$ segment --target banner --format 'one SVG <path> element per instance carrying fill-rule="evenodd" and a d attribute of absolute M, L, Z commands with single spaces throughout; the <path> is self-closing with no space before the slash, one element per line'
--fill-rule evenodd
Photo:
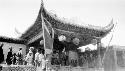
<path fill-rule="evenodd" d="M 54 32 L 52 27 L 50 23 L 48 22 L 46 22 L 48 21 L 44 19 L 42 15 L 42 22 L 43 36 L 44 44 L 45 54 L 51 54 L 52 53 L 53 45 Z M 51 30 L 51 31 L 50 32 L 50 30 Z"/>

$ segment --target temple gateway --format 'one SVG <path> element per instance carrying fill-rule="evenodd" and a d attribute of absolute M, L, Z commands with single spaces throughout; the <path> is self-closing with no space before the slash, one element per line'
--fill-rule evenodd
<path fill-rule="evenodd" d="M 40 9 L 36 20 L 33 25 L 29 28 L 28 27 L 27 31 L 19 38 L 25 40 L 27 47 L 27 48 L 30 47 L 35 47 L 36 49 L 39 48 L 43 48 L 43 44 L 45 43 L 42 43 L 43 38 L 42 21 L 44 21 L 46 23 L 50 23 L 52 27 L 54 30 L 54 38 L 53 47 L 53 51 L 58 51 L 59 53 L 63 51 L 64 47 L 65 49 L 65 51 L 68 52 L 72 51 L 73 52 L 77 55 L 77 48 L 83 46 L 90 44 L 94 41 L 92 40 L 96 40 L 95 43 L 96 41 L 98 53 L 100 54 L 100 50 L 99 45 L 101 42 L 101 38 L 105 37 L 112 29 L 114 26 L 113 22 L 108 25 L 104 27 L 96 26 L 94 26 L 90 25 L 92 26 L 77 25 L 77 23 L 74 24 L 74 23 L 64 21 L 60 19 L 54 15 L 50 14 L 49 11 L 47 11 L 42 2 L 40 8 Z M 59 38 L 61 36 L 65 37 L 65 40 L 64 41 L 60 41 Z M 43 16 L 43 20 L 41 16 L 41 14 Z M 51 32 L 50 28 L 49 31 Z"/>

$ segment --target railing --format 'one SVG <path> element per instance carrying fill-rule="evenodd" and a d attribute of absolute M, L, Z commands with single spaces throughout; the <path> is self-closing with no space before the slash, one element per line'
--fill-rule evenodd
<path fill-rule="evenodd" d="M 49 71 L 104 71 L 104 69 L 102 68 L 92 68 L 80 67 L 79 66 L 77 67 L 65 66 L 60 66 L 62 67 L 59 67 L 56 69 L 53 68 L 53 69 Z"/>
<path fill-rule="evenodd" d="M 32 66 L 23 66 L 25 65 L 21 66 L 22 65 L 18 66 L 16 65 L 14 66 L 3 66 L 1 71 L 36 71 L 36 67 Z"/>

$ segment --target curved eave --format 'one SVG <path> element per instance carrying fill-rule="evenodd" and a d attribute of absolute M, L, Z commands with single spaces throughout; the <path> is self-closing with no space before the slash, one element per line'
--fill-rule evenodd
<path fill-rule="evenodd" d="M 104 27 L 94 26 L 93 25 L 87 26 L 81 26 L 70 23 L 68 23 L 57 18 L 58 17 L 53 16 L 45 9 L 43 5 L 42 5 L 40 10 L 42 10 L 42 12 L 41 12 L 43 16 L 47 21 L 51 23 L 53 28 L 60 29 L 61 30 L 73 32 L 81 34 L 87 34 L 92 36 L 101 37 L 105 36 L 108 32 L 109 33 L 114 26 L 114 25 L 115 24 L 111 23 L 108 25 Z"/>
<path fill-rule="evenodd" d="M 25 40 L 12 38 L 6 37 L 4 36 L 0 36 L 0 42 L 5 42 L 10 43 L 21 44 L 25 44 L 27 42 Z"/>
<path fill-rule="evenodd" d="M 23 39 L 30 40 L 31 39 L 42 31 L 42 26 L 41 22 L 42 24 L 41 15 L 41 9 L 38 14 L 37 18 L 33 25 L 30 26 L 27 31 L 23 34 L 22 34 L 20 38 Z"/>
<path fill-rule="evenodd" d="M 64 34 L 70 37 L 72 36 L 73 37 L 80 37 L 80 39 L 82 35 L 82 38 L 81 40 L 83 41 L 82 39 L 86 39 L 89 35 L 89 39 L 91 37 L 92 39 L 93 35 L 95 37 L 103 37 L 107 35 L 112 29 L 114 26 L 114 25 L 115 24 L 111 23 L 108 25 L 104 27 L 95 26 L 91 25 L 87 26 L 80 26 L 75 24 L 64 22 L 66 21 L 63 21 L 52 15 L 45 9 L 43 5 L 41 5 L 41 7 L 39 11 L 39 13 L 35 22 L 20 38 L 23 39 L 27 40 L 31 40 L 33 38 L 42 31 L 42 26 L 41 22 L 42 24 L 41 15 L 42 14 L 44 18 L 45 19 L 50 23 L 51 23 L 53 28 L 54 28 L 56 32 L 55 34 L 60 35 L 60 34 Z M 87 42 L 90 40 L 85 40 L 87 41 L 83 40 L 85 41 L 83 42 Z M 83 43 L 82 41 L 81 43 Z M 84 43 L 86 44 L 88 43 Z"/>

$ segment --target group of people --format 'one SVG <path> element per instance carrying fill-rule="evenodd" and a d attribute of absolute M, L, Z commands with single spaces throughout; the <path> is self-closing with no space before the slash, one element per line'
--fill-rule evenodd
<path fill-rule="evenodd" d="M 29 50 L 28 54 L 26 55 L 25 60 L 26 63 L 24 64 L 29 65 L 33 65 L 37 67 L 45 67 L 45 61 L 44 50 L 39 48 L 40 49 L 36 49 L 36 51 L 35 56 L 33 52 L 34 48 L 32 46 Z"/>
<path fill-rule="evenodd" d="M 19 49 L 17 53 L 14 53 L 12 48 L 13 47 L 9 48 L 9 52 L 8 52 L 6 60 L 5 60 L 7 65 L 23 65 L 36 66 L 38 69 L 39 67 L 41 71 L 42 70 L 46 68 L 47 66 L 46 67 L 48 60 L 49 62 L 49 58 L 47 61 L 47 57 L 46 59 L 44 53 L 45 53 L 44 49 L 40 48 L 38 49 L 34 49 L 34 47 L 30 47 L 28 53 L 25 55 L 24 56 L 21 46 Z"/>
<path fill-rule="evenodd" d="M 68 65 L 68 54 L 67 56 L 66 52 L 58 53 L 60 52 L 53 52 L 52 57 L 51 64 L 54 65 L 59 65 L 64 66 Z"/>
<path fill-rule="evenodd" d="M 78 65 L 82 67 L 87 65 L 89 67 L 96 67 L 97 66 L 98 56 L 98 51 L 96 50 L 92 50 L 90 51 L 86 50 L 86 51 L 81 53 L 79 56 L 78 62 L 80 62 L 77 64 L 80 64 Z M 105 49 L 101 49 L 100 55 L 102 59 L 103 58 Z"/>
<path fill-rule="evenodd" d="M 13 47 L 9 48 L 9 51 L 7 55 L 6 61 L 7 65 L 12 65 L 10 64 L 17 65 L 22 65 L 23 63 L 23 59 L 22 48 L 20 47 L 18 52 L 17 53 L 13 53 L 12 48 Z"/>
<path fill-rule="evenodd" d="M 44 50 L 40 49 L 36 49 L 36 53 L 32 52 L 35 50 L 34 47 L 30 47 L 29 50 L 29 52 L 25 55 L 23 55 L 22 48 L 20 47 L 18 52 L 17 53 L 13 53 L 12 48 L 13 47 L 9 48 L 9 51 L 7 55 L 6 62 L 7 65 L 12 65 L 10 64 L 17 65 L 33 65 L 37 67 L 42 66 L 40 67 L 45 67 L 45 61 Z"/>
<path fill-rule="evenodd" d="M 58 51 L 53 52 L 52 57 L 51 64 L 53 65 L 57 65 L 66 66 L 70 65 L 74 67 L 79 66 L 83 66 L 89 64 L 91 67 L 95 65 L 90 63 L 95 63 L 96 64 L 95 60 L 97 60 L 98 55 L 97 50 L 92 50 L 94 51 L 87 51 L 80 53 L 78 53 L 78 58 L 76 59 L 70 59 L 69 61 L 69 57 L 68 53 L 64 52 L 59 53 Z M 101 56 L 102 56 L 102 55 L 101 54 Z"/>
<path fill-rule="evenodd" d="M 44 49 L 38 48 L 40 49 L 34 49 L 33 47 L 30 47 L 29 51 L 25 57 L 24 60 L 24 65 L 29 65 L 37 67 L 37 69 L 40 69 L 37 71 L 41 70 L 44 70 L 46 67 L 46 61 L 44 53 Z M 35 50 L 36 52 L 33 51 Z"/>

